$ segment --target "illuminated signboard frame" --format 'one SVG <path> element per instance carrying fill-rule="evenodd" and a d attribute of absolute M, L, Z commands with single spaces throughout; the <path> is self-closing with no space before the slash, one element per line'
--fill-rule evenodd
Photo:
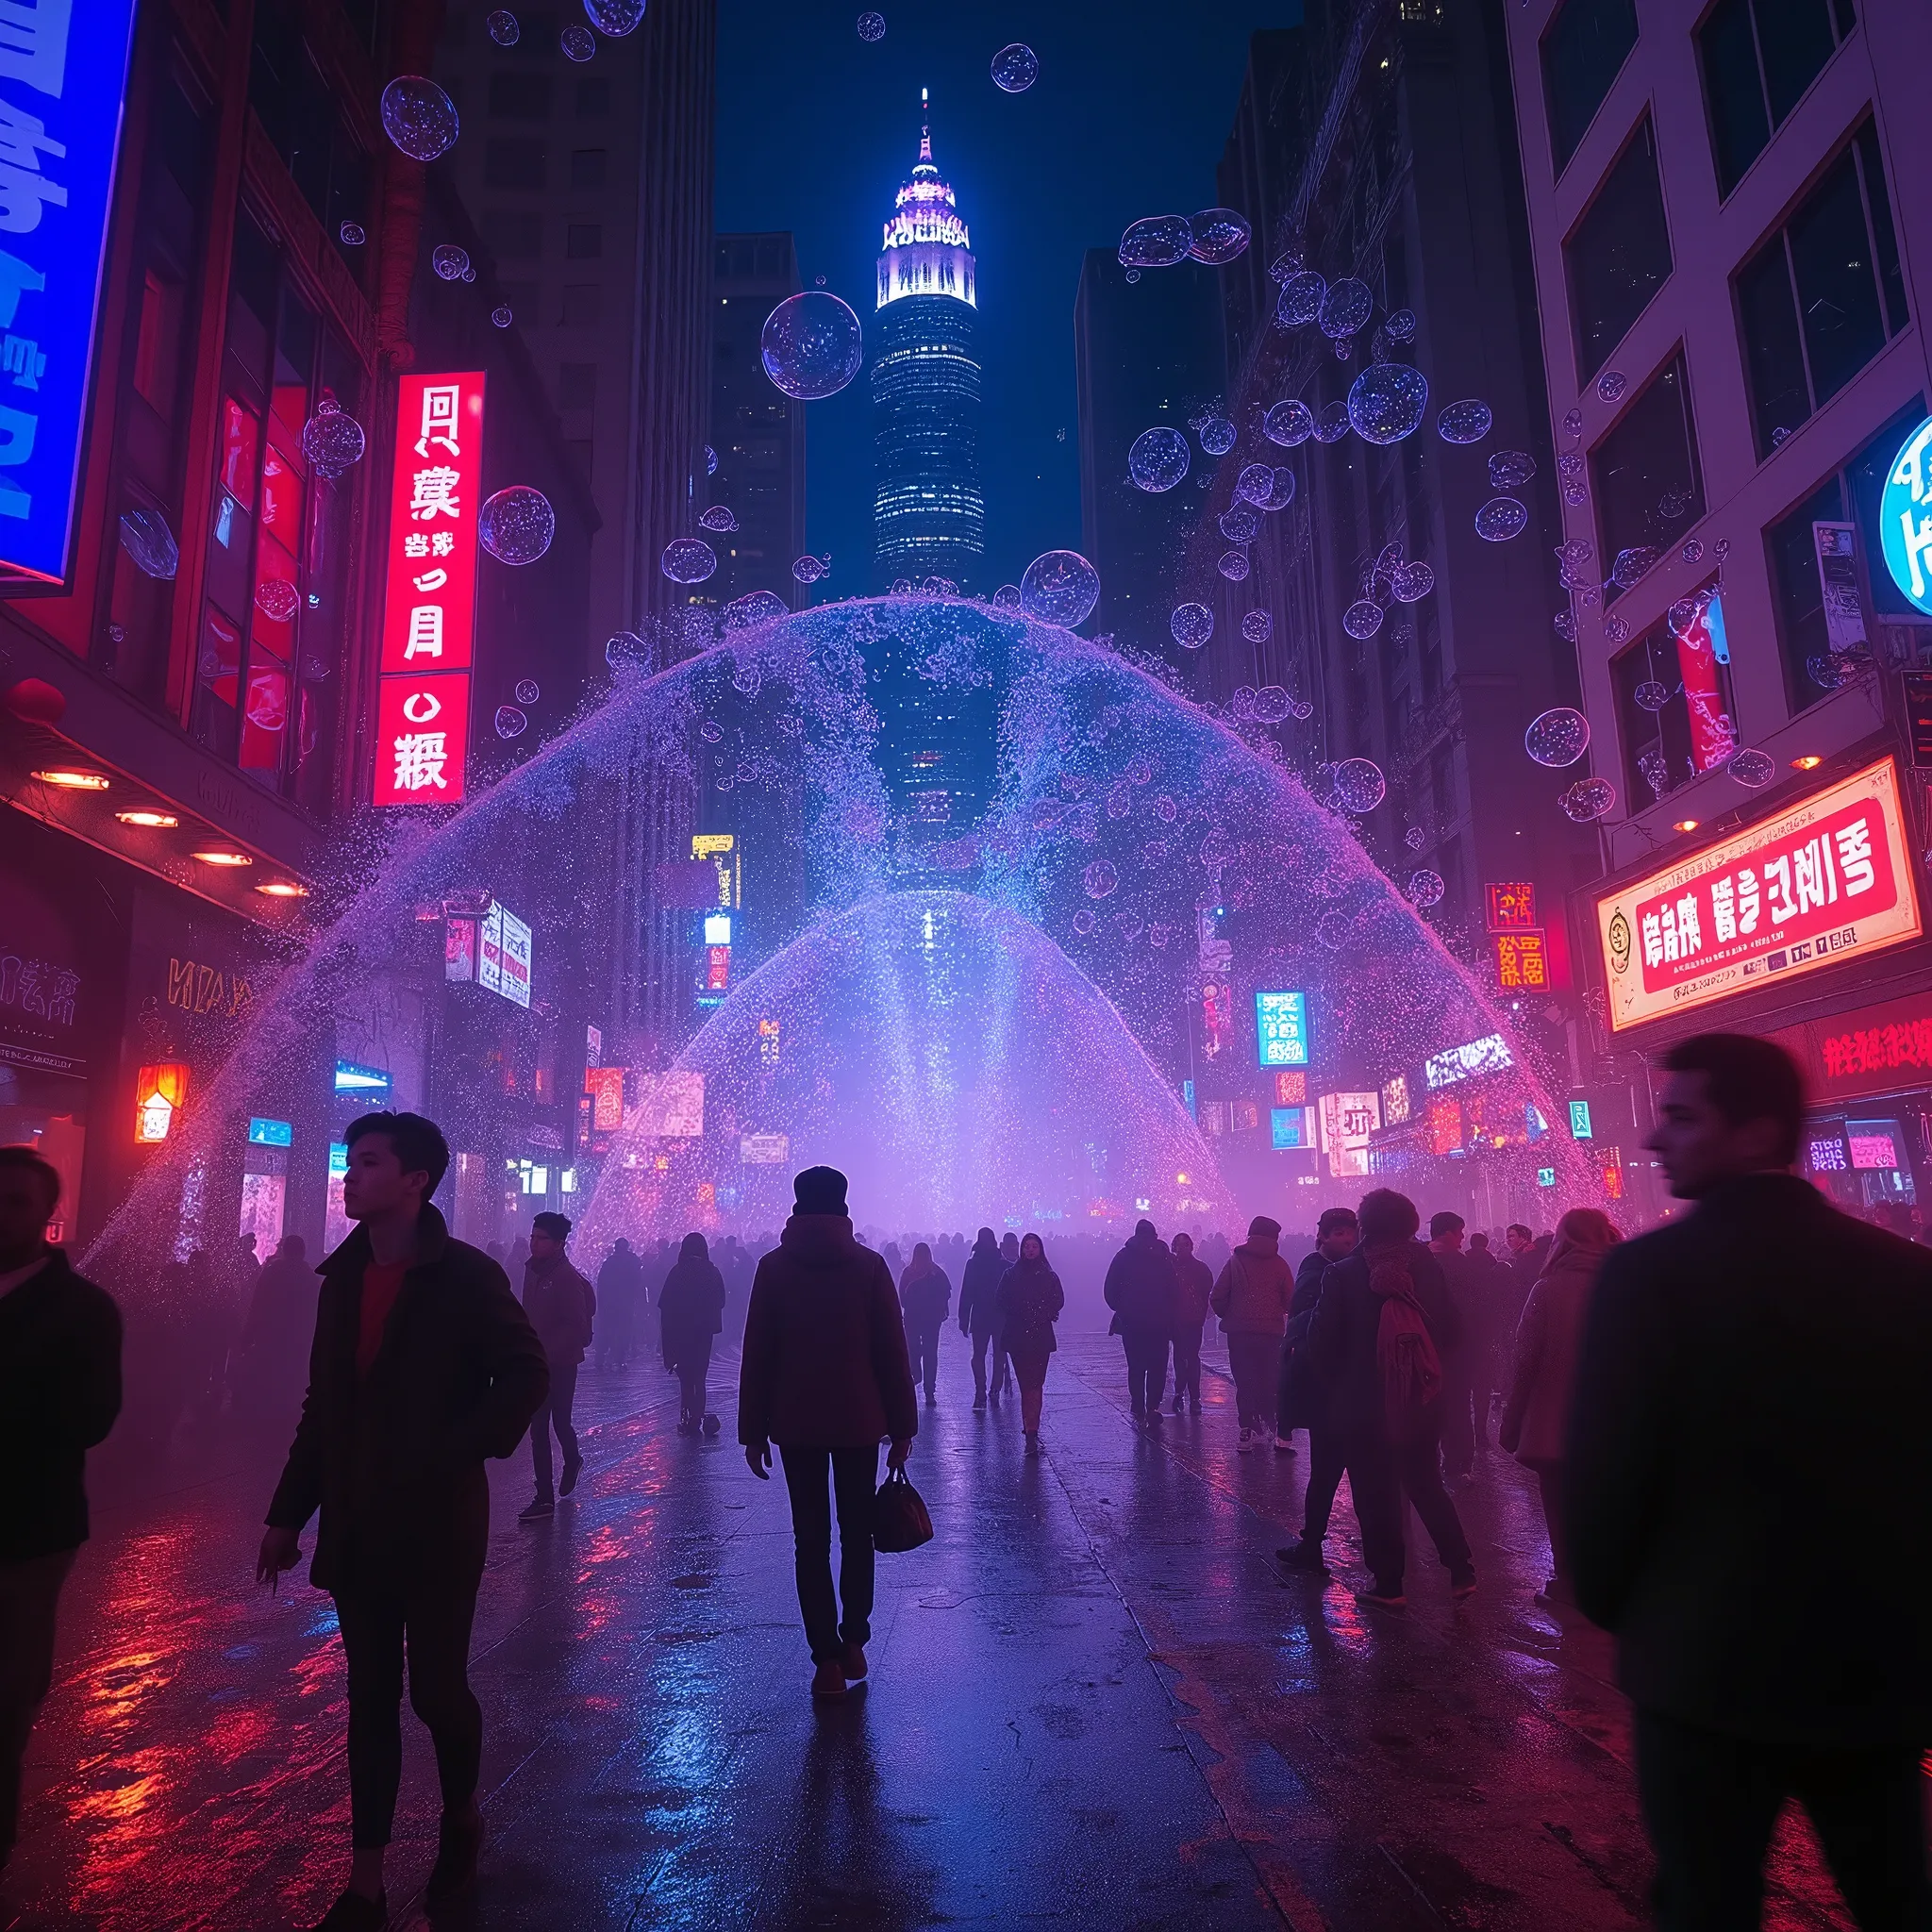
<path fill-rule="evenodd" d="M 1434 1091 L 1482 1074 L 1507 1070 L 1514 1065 L 1513 1058 L 1502 1034 L 1493 1034 L 1433 1055 L 1424 1062 L 1424 1075 L 1428 1090 Z"/>
<path fill-rule="evenodd" d="M 1263 1068 L 1306 1067 L 1308 1063 L 1308 1034 L 1306 994 L 1304 991 L 1257 991 L 1255 995 L 1258 1066 Z"/>
<path fill-rule="evenodd" d="M 378 686 L 376 751 L 372 797 L 377 807 L 459 803 L 463 799 L 475 636 L 485 380 L 481 371 L 400 377 Z"/>
<path fill-rule="evenodd" d="M 83 450 L 132 41 L 133 0 L 105 0 L 77 18 L 72 0 L 9 6 L 0 25 L 0 75 L 8 127 L 0 200 L 0 591 L 56 588 L 66 578 L 72 558 Z"/>
<path fill-rule="evenodd" d="M 530 1004 L 532 943 L 531 927 L 499 904 L 493 903 L 480 924 L 475 983 L 527 1009 Z"/>
<path fill-rule="evenodd" d="M 1618 1031 L 1763 987 L 1775 977 L 1876 952 L 1921 937 L 1923 923 L 1895 765 L 1889 757 L 1666 870 L 1652 873 L 1596 901 L 1596 923 L 1611 1028 Z M 1695 942 L 1684 953 L 1687 929 Z"/>
<path fill-rule="evenodd" d="M 1919 424 L 1903 444 L 1888 472 L 1879 505 L 1881 545 L 1888 571 L 1900 592 L 1920 611 L 1932 616 L 1932 417 Z"/>
<path fill-rule="evenodd" d="M 1371 1135 L 1382 1126 L 1378 1091 L 1342 1091 L 1321 1095 L 1317 1107 L 1321 1144 L 1328 1158 L 1332 1178 L 1338 1179 L 1366 1175 L 1370 1172 L 1368 1151 Z"/>

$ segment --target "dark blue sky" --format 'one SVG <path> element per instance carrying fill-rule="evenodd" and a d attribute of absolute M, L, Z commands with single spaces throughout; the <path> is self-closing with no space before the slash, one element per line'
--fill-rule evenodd
<path fill-rule="evenodd" d="M 871 325 L 881 226 L 917 155 L 920 86 L 932 89 L 935 158 L 953 186 L 974 244 L 986 401 L 983 453 L 991 570 L 1011 579 L 1042 549 L 1080 544 L 1080 516 L 1072 316 L 1084 251 L 1114 244 L 1127 223 L 1151 212 L 1189 213 L 1214 201 L 1214 175 L 1236 108 L 1251 31 L 1298 20 L 1300 0 L 1120 0 L 1108 7 L 1028 4 L 908 5 L 877 0 L 889 25 L 884 40 L 868 45 L 855 32 L 865 0 L 724 0 L 720 8 L 717 221 L 720 230 L 791 229 L 808 288 L 819 275 Z M 863 375 L 837 397 L 808 405 L 808 542 L 833 554 L 832 595 L 863 593 L 869 582 L 872 469 L 869 382 Z M 1041 77 L 1026 94 L 1007 96 L 989 78 L 993 53 L 1016 39 L 1036 49 Z"/>

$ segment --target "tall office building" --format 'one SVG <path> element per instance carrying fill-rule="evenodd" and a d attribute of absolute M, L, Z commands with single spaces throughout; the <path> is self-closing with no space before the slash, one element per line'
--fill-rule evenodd
<path fill-rule="evenodd" d="M 898 578 L 945 577 L 966 589 L 977 574 L 984 550 L 984 504 L 978 463 L 980 367 L 974 357 L 975 311 L 974 262 L 966 224 L 958 212 L 953 192 L 933 161 L 928 112 L 915 169 L 899 190 L 879 257 L 873 380 L 876 471 L 874 575 L 880 590 Z"/>
<path fill-rule="evenodd" d="M 789 232 L 719 235 L 714 248 L 711 442 L 718 468 L 698 486 L 709 504 L 730 508 L 739 527 L 712 538 L 720 568 L 708 589 L 723 604 L 756 591 L 768 591 L 794 604 L 806 601 L 791 569 L 805 548 L 805 404 L 779 391 L 765 374 L 759 350 L 762 327 L 773 308 L 801 289 L 794 240 Z"/>

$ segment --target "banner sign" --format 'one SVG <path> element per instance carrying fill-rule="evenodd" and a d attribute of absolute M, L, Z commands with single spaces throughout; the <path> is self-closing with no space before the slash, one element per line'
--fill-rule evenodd
<path fill-rule="evenodd" d="M 1921 936 L 1922 924 L 1895 768 L 1888 758 L 1668 870 L 1656 873 L 1597 901 L 1596 911 L 1611 1027 L 1619 1030 L 1759 987 L 1777 975 L 1871 953 Z"/>
<path fill-rule="evenodd" d="M 1321 1095 L 1317 1109 L 1322 1147 L 1328 1157 L 1331 1177 L 1338 1179 L 1366 1175 L 1370 1171 L 1368 1151 L 1371 1136 L 1380 1128 L 1379 1095 L 1374 1091 L 1345 1091 Z"/>
<path fill-rule="evenodd" d="M 1258 1065 L 1263 1068 L 1307 1065 L 1308 1044 L 1306 992 L 1299 991 L 1257 991 L 1255 995 L 1257 1021 Z"/>
<path fill-rule="evenodd" d="M 1781 1029 L 1768 1036 L 1791 1055 L 1805 1074 L 1808 1098 L 1816 1108 L 1841 1101 L 1932 1086 L 1932 993 L 1922 992 Z"/>
<path fill-rule="evenodd" d="M 1879 520 L 1883 555 L 1893 583 L 1918 610 L 1932 615 L 1932 418 L 1917 426 L 1901 448 L 1888 475 L 1880 498 Z"/>

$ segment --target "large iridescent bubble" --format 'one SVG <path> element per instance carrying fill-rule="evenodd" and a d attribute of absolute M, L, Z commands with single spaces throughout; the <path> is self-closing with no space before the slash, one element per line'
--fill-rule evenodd
<path fill-rule="evenodd" d="M 1124 267 L 1140 268 L 1170 266 L 1189 258 L 1193 246 L 1193 234 L 1187 219 L 1179 216 L 1152 216 L 1135 222 L 1123 233 L 1117 256 Z"/>
<path fill-rule="evenodd" d="M 512 485 L 495 492 L 484 502 L 477 518 L 477 539 L 484 549 L 500 562 L 523 567 L 538 560 L 548 551 L 555 533 L 556 520 L 552 506 L 542 492 L 528 485 Z"/>
<path fill-rule="evenodd" d="M 1248 247 L 1251 228 L 1245 218 L 1232 208 L 1215 208 L 1199 211 L 1191 217 L 1189 224 L 1192 239 L 1190 252 L 1194 259 L 1211 265 L 1221 265 L 1235 259 Z"/>
<path fill-rule="evenodd" d="M 886 21 L 881 13 L 874 11 L 866 11 L 858 16 L 857 26 L 858 37 L 863 42 L 874 44 L 883 39 L 886 31 Z"/>
<path fill-rule="evenodd" d="M 1174 641 L 1186 649 L 1196 650 L 1205 646 L 1211 638 L 1213 630 L 1213 615 L 1208 606 L 1196 602 L 1187 602 L 1176 607 L 1171 615 L 1170 629 Z"/>
<path fill-rule="evenodd" d="M 1287 327 L 1300 327 L 1315 321 L 1321 313 L 1327 291 L 1327 282 L 1318 272 L 1307 271 L 1290 277 L 1282 286 L 1276 308 L 1276 322 Z"/>
<path fill-rule="evenodd" d="M 1481 506 L 1474 521 L 1476 533 L 1487 541 L 1497 542 L 1507 541 L 1521 535 L 1528 524 L 1527 508 L 1517 499 L 1505 496 L 1492 499 Z"/>
<path fill-rule="evenodd" d="M 437 158 L 454 145 L 459 135 L 459 122 L 456 108 L 445 92 L 434 82 L 420 75 L 402 75 L 390 81 L 380 99 L 380 116 L 384 130 L 397 149 L 409 158 L 425 162 Z"/>
<path fill-rule="evenodd" d="M 1386 795 L 1387 784 L 1381 769 L 1370 759 L 1353 757 L 1336 765 L 1333 781 L 1335 792 L 1343 809 L 1354 814 L 1364 814 L 1377 807 Z"/>
<path fill-rule="evenodd" d="M 316 475 L 328 479 L 339 478 L 362 458 L 366 446 L 365 434 L 359 423 L 341 408 L 333 394 L 325 394 L 314 414 L 304 426 L 302 437 L 303 452 Z"/>
<path fill-rule="evenodd" d="M 773 308 L 763 327 L 760 345 L 762 365 L 770 380 L 783 392 L 800 400 L 820 400 L 846 388 L 864 363 L 863 332 L 857 314 L 841 299 L 824 291 L 811 290 L 789 297 Z"/>
<path fill-rule="evenodd" d="M 1442 441 L 1457 445 L 1477 442 L 1490 433 L 1493 415 L 1488 404 L 1476 398 L 1468 398 L 1446 405 L 1438 417 L 1438 432 Z"/>
<path fill-rule="evenodd" d="M 1100 595 L 1100 580 L 1094 568 L 1085 558 L 1071 550 L 1054 550 L 1036 558 L 1024 574 L 1021 584 L 1021 608 L 1039 621 L 1074 629 L 1091 614 Z"/>
<path fill-rule="evenodd" d="M 1200 422 L 1198 431 L 1203 450 L 1208 455 L 1219 457 L 1232 449 L 1239 436 L 1235 425 L 1224 417 L 1210 415 Z"/>
<path fill-rule="evenodd" d="M 1295 447 L 1307 441 L 1315 429 L 1315 418 L 1306 403 L 1297 398 L 1290 398 L 1274 404 L 1264 415 L 1262 428 L 1264 436 L 1281 447 Z"/>
<path fill-rule="evenodd" d="M 662 575 L 674 583 L 693 584 L 708 580 L 717 570 L 717 557 L 710 545 L 696 538 L 676 539 L 665 546 L 660 561 Z"/>
<path fill-rule="evenodd" d="M 1551 768 L 1566 767 L 1578 761 L 1588 749 L 1591 738 L 1589 722 L 1582 712 L 1568 707 L 1557 707 L 1541 713 L 1526 729 L 1524 746 L 1533 762 Z"/>
<path fill-rule="evenodd" d="M 1365 284 L 1354 278 L 1343 278 L 1331 285 L 1321 306 L 1319 320 L 1322 332 L 1333 340 L 1353 337 L 1365 325 L 1373 309 L 1373 294 Z"/>
<path fill-rule="evenodd" d="M 610 38 L 626 37 L 641 24 L 646 10 L 645 0 L 584 0 L 584 10 L 592 26 L 600 33 Z"/>
<path fill-rule="evenodd" d="M 1162 493 L 1176 487 L 1187 475 L 1190 463 L 1190 448 L 1187 438 L 1179 431 L 1167 425 L 1158 425 L 1143 432 L 1133 444 L 1128 457 L 1129 475 L 1136 487 L 1150 493 Z"/>
<path fill-rule="evenodd" d="M 1577 824 L 1588 824 L 1603 819 L 1616 806 L 1616 790 L 1609 780 L 1600 776 L 1577 781 L 1562 793 L 1560 804 L 1565 816 Z"/>
<path fill-rule="evenodd" d="M 994 84 L 1007 93 L 1020 93 L 1030 88 L 1039 76 L 1039 60 L 1033 50 L 1023 42 L 1013 42 L 1002 48 L 992 58 L 991 73 Z"/>
<path fill-rule="evenodd" d="M 1390 444 L 1410 436 L 1422 423 L 1428 398 L 1428 383 L 1419 371 L 1404 363 L 1385 362 L 1370 366 L 1352 385 L 1346 404 L 1350 423 L 1364 441 L 1376 444 Z"/>

